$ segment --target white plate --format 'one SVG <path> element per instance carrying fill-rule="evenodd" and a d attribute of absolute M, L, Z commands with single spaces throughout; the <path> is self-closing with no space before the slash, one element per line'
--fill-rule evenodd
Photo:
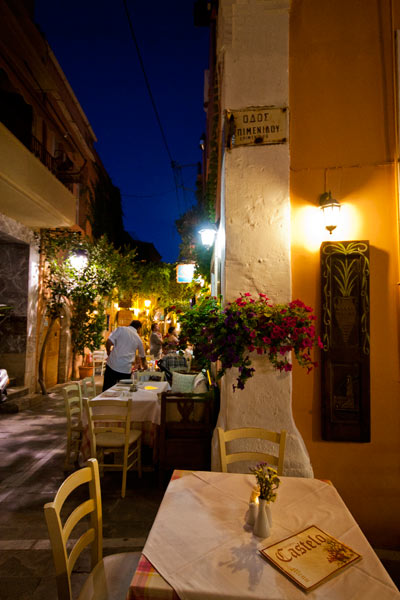
<path fill-rule="evenodd" d="M 122 380 L 121 380 L 117 383 L 124 384 L 132 384 L 132 380 L 130 379 L 124 379 Z"/>

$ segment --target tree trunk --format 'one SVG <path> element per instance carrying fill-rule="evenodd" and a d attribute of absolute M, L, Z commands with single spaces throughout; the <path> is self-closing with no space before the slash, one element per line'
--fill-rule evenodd
<path fill-rule="evenodd" d="M 45 352 L 48 340 L 49 340 L 52 329 L 56 320 L 55 318 L 52 318 L 49 324 L 41 349 L 38 367 L 38 382 L 40 386 L 42 394 L 44 395 L 48 394 L 45 386 L 43 369 L 44 365 L 44 360 Z"/>
<path fill-rule="evenodd" d="M 77 361 L 77 354 L 75 350 L 73 348 L 72 350 L 72 379 L 75 380 L 79 379 L 78 368 L 76 363 Z"/>

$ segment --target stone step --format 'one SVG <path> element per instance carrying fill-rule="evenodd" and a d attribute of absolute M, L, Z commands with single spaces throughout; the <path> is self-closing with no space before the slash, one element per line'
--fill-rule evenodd
<path fill-rule="evenodd" d="M 29 388 L 24 386 L 8 386 L 7 389 L 7 394 L 8 400 L 10 400 L 14 401 L 18 398 L 25 396 L 29 393 Z"/>

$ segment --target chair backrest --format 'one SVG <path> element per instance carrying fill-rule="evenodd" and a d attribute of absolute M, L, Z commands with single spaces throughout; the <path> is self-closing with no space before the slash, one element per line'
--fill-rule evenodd
<path fill-rule="evenodd" d="M 82 396 L 91 399 L 95 397 L 97 395 L 95 379 L 94 375 L 92 375 L 92 376 L 84 378 L 81 382 L 82 388 Z"/>
<path fill-rule="evenodd" d="M 87 466 L 73 473 L 63 482 L 58 490 L 53 502 L 45 504 L 44 511 L 53 554 L 53 558 L 56 572 L 56 580 L 59 600 L 72 600 L 71 573 L 78 557 L 87 546 L 91 543 L 91 564 L 92 570 L 102 558 L 102 514 L 99 472 L 97 460 L 89 458 Z M 77 508 L 75 505 L 68 518 L 62 523 L 60 514 L 65 502 L 73 491 L 78 487 L 85 483 L 89 484 L 89 499 L 85 499 Z M 77 523 L 90 514 L 90 521 L 85 520 L 87 524 L 87 530 L 77 539 L 71 551 L 67 543 L 70 535 Z"/>
<path fill-rule="evenodd" d="M 138 381 L 165 381 L 165 372 L 157 371 L 147 371 L 143 372 L 139 372 L 137 378 L 138 376 Z"/>
<path fill-rule="evenodd" d="M 93 358 L 94 372 L 96 372 L 96 367 L 100 366 L 100 374 L 103 375 L 107 358 L 107 353 L 105 349 L 100 349 L 102 350 L 97 350 L 93 351 L 92 356 Z"/>
<path fill-rule="evenodd" d="M 214 396 L 212 392 L 204 394 L 164 392 L 161 396 L 160 453 L 160 472 L 164 472 L 168 469 L 185 469 L 210 470 L 212 432 L 214 427 Z"/>
<path fill-rule="evenodd" d="M 276 432 L 269 431 L 262 428 L 251 427 L 234 429 L 225 431 L 219 427 L 217 429 L 218 433 L 221 467 L 221 472 L 228 472 L 228 465 L 234 462 L 247 461 L 267 462 L 270 466 L 276 466 L 278 475 L 282 475 L 283 469 L 286 438 L 286 431 Z M 272 454 L 268 451 L 264 451 L 257 449 L 253 451 L 244 450 L 227 452 L 227 443 L 241 439 L 256 439 L 271 442 L 278 445 L 276 454 Z"/>
<path fill-rule="evenodd" d="M 99 434 L 108 433 L 119 434 L 124 437 L 124 442 L 127 447 L 129 441 L 130 425 L 130 415 L 132 403 L 132 399 L 123 400 L 103 399 L 89 399 L 85 398 L 84 402 L 88 425 L 91 455 L 94 459 L 97 454 L 97 447 L 96 438 Z"/>
<path fill-rule="evenodd" d="M 62 393 L 64 398 L 68 427 L 70 428 L 77 425 L 81 422 L 83 409 L 82 404 L 82 396 L 80 384 L 79 382 L 72 382 L 67 384 L 62 387 Z"/>

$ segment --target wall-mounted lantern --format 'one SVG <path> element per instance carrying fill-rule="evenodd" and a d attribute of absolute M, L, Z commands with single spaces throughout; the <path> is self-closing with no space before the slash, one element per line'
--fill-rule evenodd
<path fill-rule="evenodd" d="M 77 250 L 72 253 L 71 254 L 69 258 L 71 266 L 77 271 L 81 271 L 85 269 L 88 263 L 88 259 L 87 252 L 84 250 Z"/>
<path fill-rule="evenodd" d="M 149 308 L 151 304 L 151 300 L 147 299 L 145 300 L 144 301 L 144 306 L 147 308 Z"/>
<path fill-rule="evenodd" d="M 338 226 L 339 222 L 341 205 L 338 200 L 332 198 L 331 191 L 326 192 L 320 196 L 320 207 L 323 213 L 325 225 L 325 228 L 329 231 L 330 235 L 334 229 Z"/>
<path fill-rule="evenodd" d="M 201 241 L 203 245 L 209 248 L 213 245 L 217 231 L 216 226 L 213 224 L 207 224 L 199 230 L 199 233 L 201 237 Z"/>

